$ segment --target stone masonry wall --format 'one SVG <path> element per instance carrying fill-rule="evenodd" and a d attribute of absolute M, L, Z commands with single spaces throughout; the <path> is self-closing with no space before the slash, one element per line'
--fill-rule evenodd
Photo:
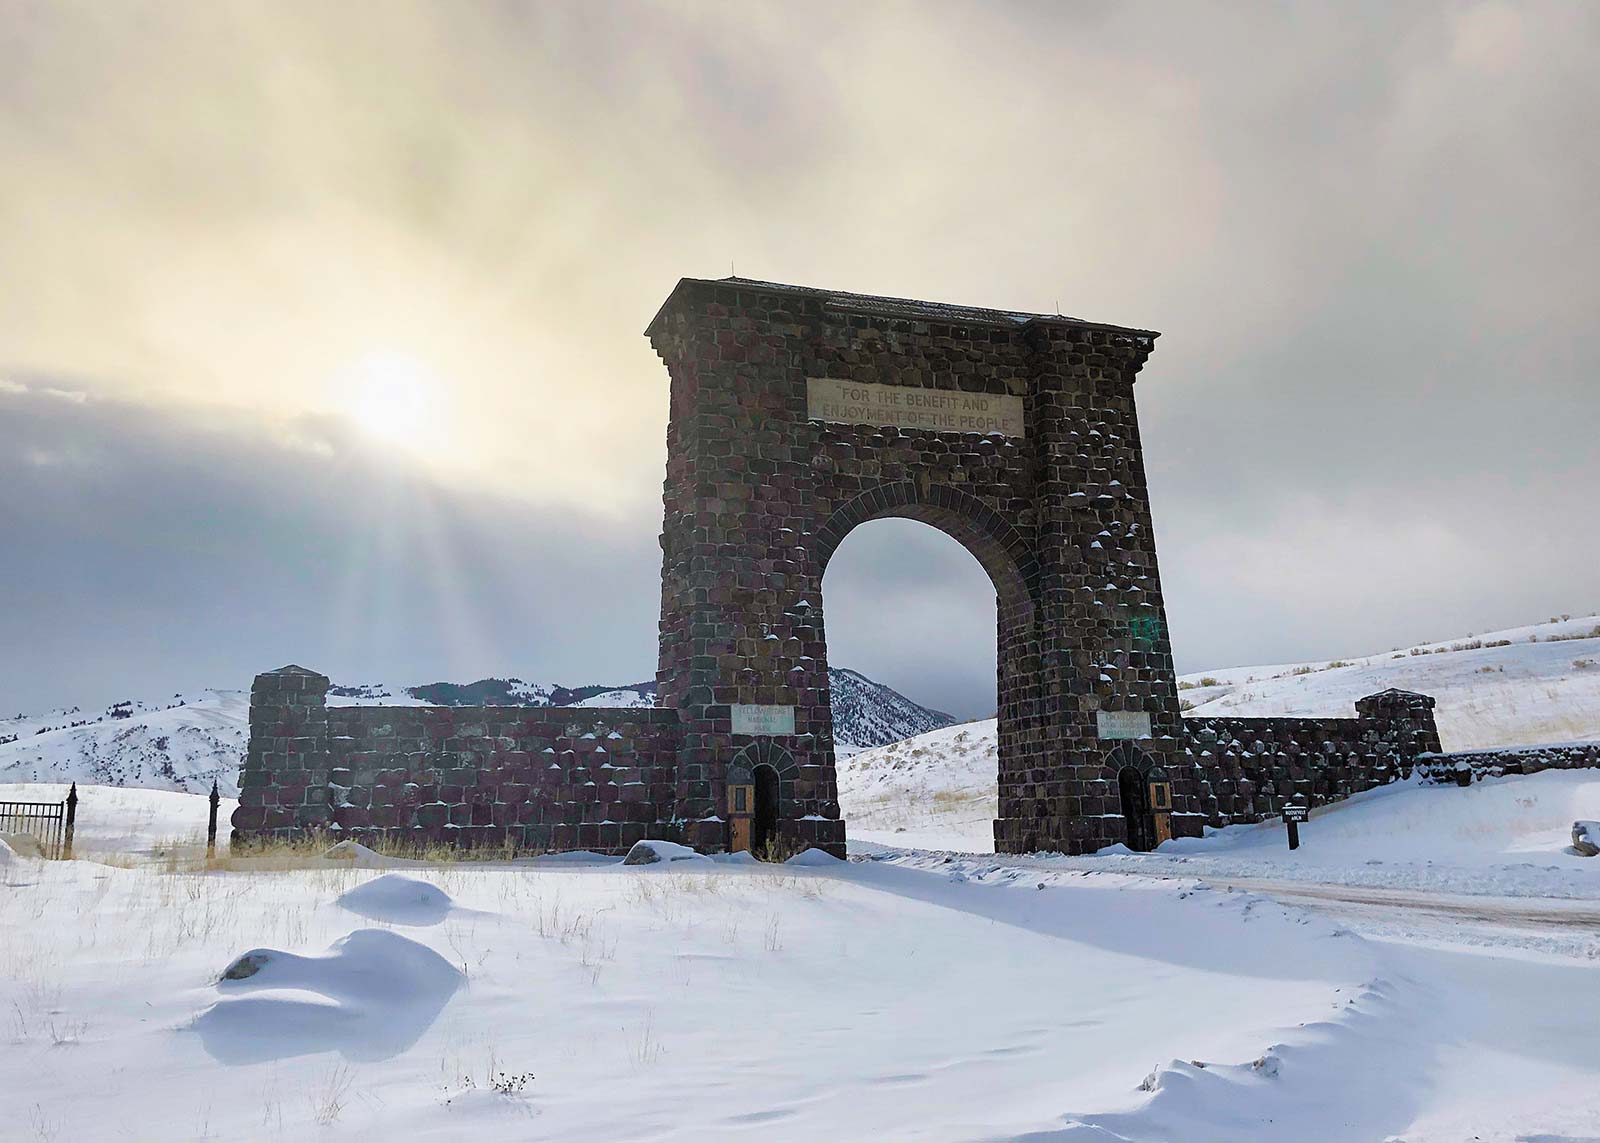
<path fill-rule="evenodd" d="M 1424 770 L 1429 782 L 1467 785 L 1487 777 L 1528 774 L 1554 769 L 1600 768 L 1600 742 L 1583 742 L 1459 752 L 1422 754 L 1417 760 L 1418 768 Z"/>
<path fill-rule="evenodd" d="M 1211 826 L 1256 822 L 1280 813 L 1288 799 L 1299 797 L 1314 807 L 1411 775 L 1412 768 L 1439 748 L 1431 697 L 1393 690 L 1359 700 L 1356 718 L 1285 718 L 1185 717 L 1184 722 L 1183 765 L 1187 767 L 1199 792 L 1201 811 Z"/>
<path fill-rule="evenodd" d="M 682 830 L 670 820 L 681 725 L 676 710 L 656 708 L 426 707 L 325 707 L 326 677 L 294 667 L 259 676 L 252 691 L 251 740 L 241 778 L 241 800 L 232 822 L 240 836 L 295 837 L 321 829 L 342 838 L 395 840 L 417 845 L 512 846 L 536 852 L 581 849 L 618 854 L 646 836 L 661 838 Z"/>

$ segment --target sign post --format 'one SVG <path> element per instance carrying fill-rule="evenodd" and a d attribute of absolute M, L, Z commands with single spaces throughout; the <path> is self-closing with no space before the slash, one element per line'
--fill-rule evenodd
<path fill-rule="evenodd" d="M 207 843 L 207 859 L 215 858 L 218 809 L 220 798 L 217 781 L 215 779 L 209 797 L 209 813 Z"/>
<path fill-rule="evenodd" d="M 1300 843 L 1299 838 L 1298 823 L 1309 821 L 1309 807 L 1302 802 L 1296 802 L 1283 806 L 1282 817 L 1287 826 L 1288 840 L 1288 846 L 1291 851 L 1297 849 Z"/>

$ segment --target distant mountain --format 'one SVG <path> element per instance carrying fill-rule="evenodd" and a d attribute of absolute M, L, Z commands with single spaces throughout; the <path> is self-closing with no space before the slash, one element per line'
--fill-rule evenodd
<path fill-rule="evenodd" d="M 205 792 L 215 779 L 222 793 L 233 796 L 248 735 L 248 692 L 236 690 L 208 690 L 151 702 L 127 700 L 101 710 L 62 708 L 41 715 L 0 718 L 0 782 L 75 780 L 94 784 Z M 517 678 L 490 678 L 468 683 L 438 682 L 407 687 L 382 684 L 336 685 L 329 690 L 329 705 L 465 705 L 647 707 L 655 704 L 655 681 L 620 686 L 594 685 L 577 687 L 530 683 Z M 837 750 L 841 756 L 951 724 L 952 717 L 923 707 L 852 670 L 830 669 Z"/>
<path fill-rule="evenodd" d="M 572 688 L 551 684 L 533 684 L 517 678 L 487 678 L 466 684 L 439 682 L 409 687 L 390 687 L 381 685 L 333 686 L 329 692 L 330 705 L 428 705 L 451 706 L 489 705 L 504 706 L 544 706 L 639 707 L 655 705 L 656 683 L 652 681 L 617 687 L 594 685 Z"/>
<path fill-rule="evenodd" d="M 862 749 L 883 745 L 955 724 L 958 720 L 946 713 L 921 706 L 890 688 L 850 669 L 830 668 L 829 675 L 836 754 L 846 755 Z"/>

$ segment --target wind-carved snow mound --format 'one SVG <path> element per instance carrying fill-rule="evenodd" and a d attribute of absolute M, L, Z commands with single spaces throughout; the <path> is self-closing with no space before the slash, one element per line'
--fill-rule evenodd
<path fill-rule="evenodd" d="M 841 860 L 824 851 L 813 847 L 791 857 L 786 860 L 785 864 L 793 866 L 817 867 L 830 866 L 841 864 Z"/>
<path fill-rule="evenodd" d="M 220 1062 L 231 1064 L 260 1062 L 334 1050 L 351 1060 L 374 1061 L 396 1056 L 418 1040 L 464 981 L 460 972 L 440 955 L 420 943 L 392 931 L 363 928 L 340 939 L 322 956 L 303 956 L 271 949 L 254 949 L 233 960 L 216 985 L 224 996 L 197 1018 L 194 1025 L 209 1053 Z"/>
<path fill-rule="evenodd" d="M 384 862 L 384 858 L 372 849 L 352 840 L 347 840 L 336 843 L 321 855 L 326 860 L 350 862 L 357 867 L 378 867 Z"/>
<path fill-rule="evenodd" d="M 346 892 L 337 899 L 337 904 L 350 911 L 373 920 L 394 924 L 429 926 L 442 922 L 450 913 L 454 905 L 452 898 L 442 890 L 427 882 L 400 874 L 390 873 L 378 877 Z"/>
<path fill-rule="evenodd" d="M 1329 1018 L 1300 1025 L 1287 1042 L 1270 1045 L 1255 1058 L 1241 1063 L 1175 1059 L 1154 1069 L 1137 1087 L 1149 1095 L 1139 1106 L 1119 1112 L 1064 1116 L 1059 1128 L 1011 1136 L 1006 1143 L 1128 1143 L 1133 1140 L 1177 1138 L 1189 1143 L 1230 1143 L 1253 1135 L 1240 1125 L 1340 1123 L 1351 1132 L 1349 1138 L 1397 1138 L 1389 1129 L 1409 1116 L 1418 1091 L 1427 1089 L 1427 1052 L 1419 1051 L 1390 1068 L 1374 1069 L 1367 1063 L 1388 1048 L 1406 1025 L 1415 1025 L 1414 1000 L 1405 1000 L 1389 981 L 1377 978 L 1338 1002 Z M 1328 1081 L 1334 1075 L 1360 1075 L 1361 1097 L 1352 1099 L 1348 1088 Z M 1330 1138 L 1313 1130 L 1302 1137 Z"/>
<path fill-rule="evenodd" d="M 3 837 L 0 837 L 0 867 L 15 863 L 18 855 Z"/>
<path fill-rule="evenodd" d="M 666 841 L 647 839 L 634 843 L 621 864 L 628 866 L 634 866 L 693 861 L 707 862 L 709 859 L 688 846 Z"/>

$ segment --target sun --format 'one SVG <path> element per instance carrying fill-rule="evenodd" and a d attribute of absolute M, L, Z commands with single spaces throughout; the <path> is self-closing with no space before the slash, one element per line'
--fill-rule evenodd
<path fill-rule="evenodd" d="M 429 370 L 416 359 L 400 353 L 384 352 L 367 355 L 349 371 L 346 397 L 348 414 L 363 432 L 389 443 L 416 446 L 423 445 L 433 409 L 438 384 Z"/>

